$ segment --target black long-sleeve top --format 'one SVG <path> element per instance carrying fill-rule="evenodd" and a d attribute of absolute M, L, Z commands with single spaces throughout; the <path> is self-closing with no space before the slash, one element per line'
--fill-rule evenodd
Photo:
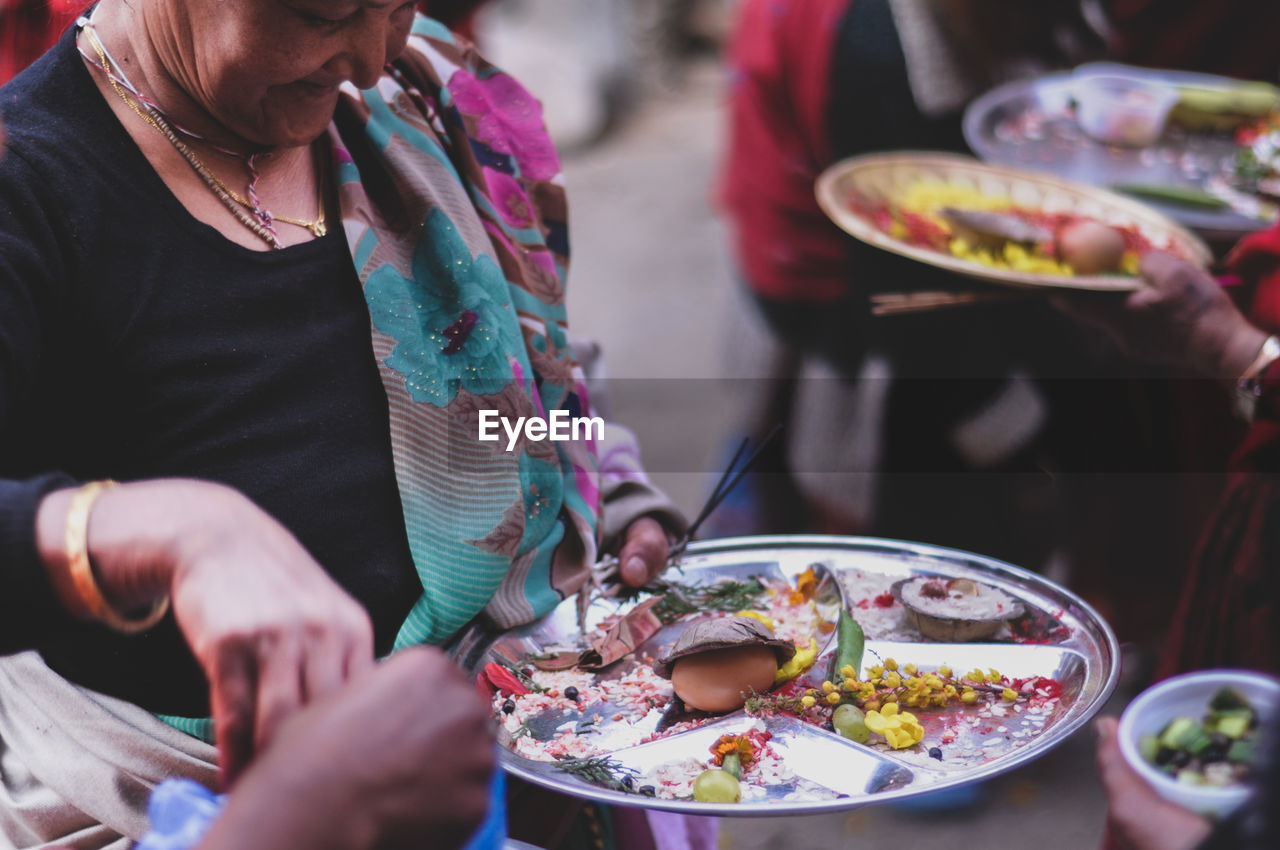
<path fill-rule="evenodd" d="M 387 402 L 374 360 L 368 311 L 340 227 L 323 238 L 279 251 L 258 252 L 236 245 L 190 215 L 155 173 L 98 92 L 69 35 L 46 56 L 0 91 L 0 108 L 9 146 L 0 163 L 0 654 L 35 648 L 67 679 L 161 713 L 203 717 L 208 711 L 207 684 L 171 618 L 148 634 L 128 638 L 68 617 L 59 607 L 34 549 L 34 515 L 41 496 L 53 489 L 107 476 L 124 482 L 172 475 L 208 479 L 234 486 L 283 523 L 372 616 L 379 651 L 384 653 L 421 589 L 413 570 L 392 463 Z"/>

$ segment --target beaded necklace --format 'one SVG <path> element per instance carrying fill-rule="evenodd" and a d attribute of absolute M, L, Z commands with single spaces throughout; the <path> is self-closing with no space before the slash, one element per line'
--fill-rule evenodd
<path fill-rule="evenodd" d="M 256 164 L 257 152 L 245 155 L 217 146 L 205 138 L 171 121 L 154 102 L 141 93 L 127 78 L 118 63 L 114 61 L 97 35 L 91 20 L 83 15 L 76 22 L 97 54 L 96 60 L 77 45 L 79 51 L 89 63 L 103 72 L 110 86 L 132 111 L 168 140 L 215 195 L 239 222 L 274 249 L 283 248 L 274 224 L 279 221 L 308 229 L 317 239 L 327 234 L 323 194 L 323 181 L 317 178 L 317 218 L 309 221 L 274 215 L 261 203 L 255 190 L 259 175 Z M 179 137 L 179 133 L 207 144 L 222 153 L 244 160 L 249 173 L 248 198 L 242 197 L 211 171 L 195 152 Z"/>

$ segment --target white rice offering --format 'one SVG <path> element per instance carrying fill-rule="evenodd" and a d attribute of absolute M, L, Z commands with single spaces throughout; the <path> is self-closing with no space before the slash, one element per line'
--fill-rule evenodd
<path fill-rule="evenodd" d="M 901 577 L 850 568 L 839 571 L 839 575 L 851 613 L 862 628 L 867 639 L 884 640 L 919 640 L 919 632 L 904 620 L 904 608 L 891 594 L 891 585 Z"/>
<path fill-rule="evenodd" d="M 964 579 L 949 579 L 921 576 L 903 584 L 900 590 L 903 601 L 920 612 L 937 617 L 971 620 L 988 620 L 1008 618 L 1019 610 L 1017 600 L 997 588 Z"/>
<path fill-rule="evenodd" d="M 823 620 L 814 601 L 808 600 L 794 605 L 788 598 L 789 588 L 784 586 L 781 590 L 770 585 L 769 594 L 763 612 L 772 622 L 774 635 L 780 639 L 789 640 L 801 647 L 807 647 L 810 639 L 817 637 L 819 625 Z"/>
<path fill-rule="evenodd" d="M 694 781 L 706 768 L 706 764 L 697 758 L 690 757 L 683 760 L 661 764 L 644 773 L 636 783 L 639 786 L 650 785 L 654 787 L 656 796 L 665 799 L 677 799 L 692 798 Z"/>

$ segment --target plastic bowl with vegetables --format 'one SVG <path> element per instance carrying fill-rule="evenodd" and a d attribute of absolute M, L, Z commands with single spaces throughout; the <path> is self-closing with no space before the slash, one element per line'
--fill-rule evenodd
<path fill-rule="evenodd" d="M 1127 762 L 1165 799 L 1204 815 L 1225 816 L 1245 801 L 1252 788 L 1236 778 L 1252 760 L 1249 750 L 1255 749 L 1266 726 L 1280 709 L 1280 681 L 1254 672 L 1216 669 L 1191 673 L 1165 680 L 1143 692 L 1128 705 L 1121 718 L 1118 732 L 1120 748 Z"/>

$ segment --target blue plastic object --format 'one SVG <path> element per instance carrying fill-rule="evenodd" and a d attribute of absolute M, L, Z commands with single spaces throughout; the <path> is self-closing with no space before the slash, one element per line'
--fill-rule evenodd
<path fill-rule="evenodd" d="M 500 768 L 495 771 L 491 782 L 488 814 L 478 830 L 463 848 L 463 850 L 501 850 L 507 837 L 505 797 L 506 784 L 504 772 Z"/>
<path fill-rule="evenodd" d="M 187 779 L 167 779 L 154 789 L 147 806 L 151 827 L 135 850 L 194 850 L 227 803 L 227 795 L 217 795 L 195 782 Z M 501 850 L 506 839 L 505 776 L 500 769 L 495 771 L 491 784 L 488 812 L 484 821 L 462 850 Z"/>
<path fill-rule="evenodd" d="M 136 850 L 190 850 L 196 846 L 225 806 L 226 795 L 216 795 L 196 782 L 186 779 L 167 779 L 153 790 L 148 806 L 151 829 L 137 846 Z"/>

